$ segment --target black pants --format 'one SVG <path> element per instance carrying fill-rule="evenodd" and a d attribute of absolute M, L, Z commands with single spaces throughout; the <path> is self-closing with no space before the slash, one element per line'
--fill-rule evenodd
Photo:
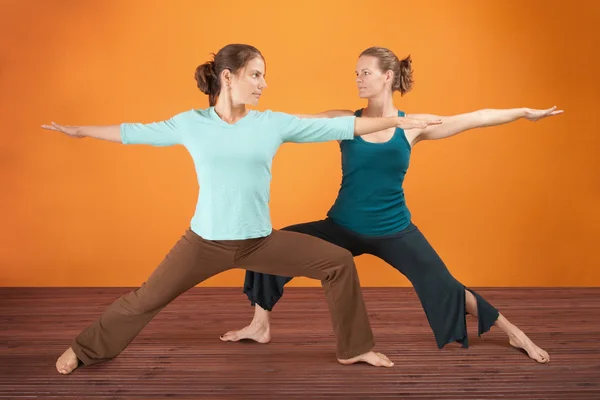
<path fill-rule="evenodd" d="M 393 235 L 374 237 L 361 235 L 337 225 L 330 219 L 290 226 L 282 229 L 301 233 L 320 238 L 350 251 L 353 255 L 370 254 L 380 258 L 405 275 L 411 282 L 419 298 L 439 348 L 443 348 L 447 344 L 455 341 L 468 348 L 468 340 L 466 324 L 465 290 L 469 290 L 477 299 L 478 325 L 479 336 L 488 331 L 498 318 L 499 312 L 478 294 L 465 287 L 452 276 L 439 256 L 416 226 L 412 223 L 402 231 Z M 244 291 L 253 305 L 258 304 L 264 309 L 271 311 L 283 294 L 284 285 L 293 278 L 248 271 L 245 278 Z"/>

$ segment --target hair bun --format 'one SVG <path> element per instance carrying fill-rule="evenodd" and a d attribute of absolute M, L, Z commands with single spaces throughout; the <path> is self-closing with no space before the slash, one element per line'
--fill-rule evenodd
<path fill-rule="evenodd" d="M 195 78 L 197 83 L 197 87 L 205 94 L 209 95 L 215 89 L 215 85 L 217 82 L 217 78 L 214 67 L 215 64 L 214 61 L 209 61 L 197 67 L 195 73 Z"/>

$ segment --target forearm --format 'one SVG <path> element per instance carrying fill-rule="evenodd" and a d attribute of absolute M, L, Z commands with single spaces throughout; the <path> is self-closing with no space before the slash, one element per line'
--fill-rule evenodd
<path fill-rule="evenodd" d="M 110 126 L 77 126 L 77 136 L 82 137 L 86 137 L 108 141 L 118 143 L 122 143 L 120 125 L 114 125 Z"/>
<path fill-rule="evenodd" d="M 352 111 L 348 110 L 344 110 L 338 109 L 340 110 L 329 110 L 321 112 L 317 114 L 295 114 L 296 117 L 303 118 L 332 118 L 344 116 L 350 116 L 355 114 Z"/>
<path fill-rule="evenodd" d="M 318 114 L 317 115 L 321 117 L 334 118 L 334 117 L 349 116 L 354 115 L 353 111 L 347 110 L 336 109 L 334 110 L 330 110 L 322 112 Z"/>
<path fill-rule="evenodd" d="M 514 108 L 512 109 L 484 109 L 474 112 L 474 128 L 481 127 L 487 127 L 500 125 L 513 122 L 526 116 L 526 108 Z"/>
<path fill-rule="evenodd" d="M 281 129 L 283 142 L 291 141 L 294 142 L 309 142 L 335 140 L 348 140 L 355 136 L 359 136 L 385 130 L 390 128 L 413 129 L 417 128 L 421 129 L 431 125 L 439 125 L 441 121 L 439 117 L 422 119 L 401 117 L 397 116 L 391 117 L 367 118 L 362 118 L 351 116 L 342 116 L 331 118 L 325 118 L 307 119 L 290 116 L 292 115 L 281 113 L 275 113 L 274 115 L 286 119 L 293 118 Z"/>
<path fill-rule="evenodd" d="M 526 116 L 527 108 L 515 108 L 513 109 L 483 109 L 467 113 L 445 117 L 441 117 L 443 124 L 436 126 L 430 126 L 422 130 L 416 137 L 416 141 L 427 140 L 435 140 L 447 138 L 472 129 L 495 126 L 512 122 Z M 422 117 L 426 116 L 433 117 L 433 115 L 425 114 L 411 114 L 410 117 Z"/>
<path fill-rule="evenodd" d="M 395 127 L 397 126 L 398 122 L 398 117 L 381 117 L 379 118 L 356 118 L 354 126 L 354 135 L 359 136 Z"/>

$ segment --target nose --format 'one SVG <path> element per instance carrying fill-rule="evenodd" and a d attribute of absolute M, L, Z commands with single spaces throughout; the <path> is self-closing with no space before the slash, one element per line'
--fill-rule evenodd
<path fill-rule="evenodd" d="M 260 83 L 259 86 L 261 90 L 265 89 L 268 86 L 265 79 L 263 78 Z"/>
<path fill-rule="evenodd" d="M 362 83 L 362 80 L 359 75 L 358 77 L 357 75 L 356 79 L 356 83 Z"/>

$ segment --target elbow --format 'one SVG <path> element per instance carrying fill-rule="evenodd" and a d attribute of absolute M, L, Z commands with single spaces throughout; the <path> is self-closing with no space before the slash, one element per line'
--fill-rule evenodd
<path fill-rule="evenodd" d="M 481 128 L 487 126 L 491 123 L 492 119 L 492 110 L 488 109 L 482 109 L 476 111 L 472 113 L 473 128 Z"/>

